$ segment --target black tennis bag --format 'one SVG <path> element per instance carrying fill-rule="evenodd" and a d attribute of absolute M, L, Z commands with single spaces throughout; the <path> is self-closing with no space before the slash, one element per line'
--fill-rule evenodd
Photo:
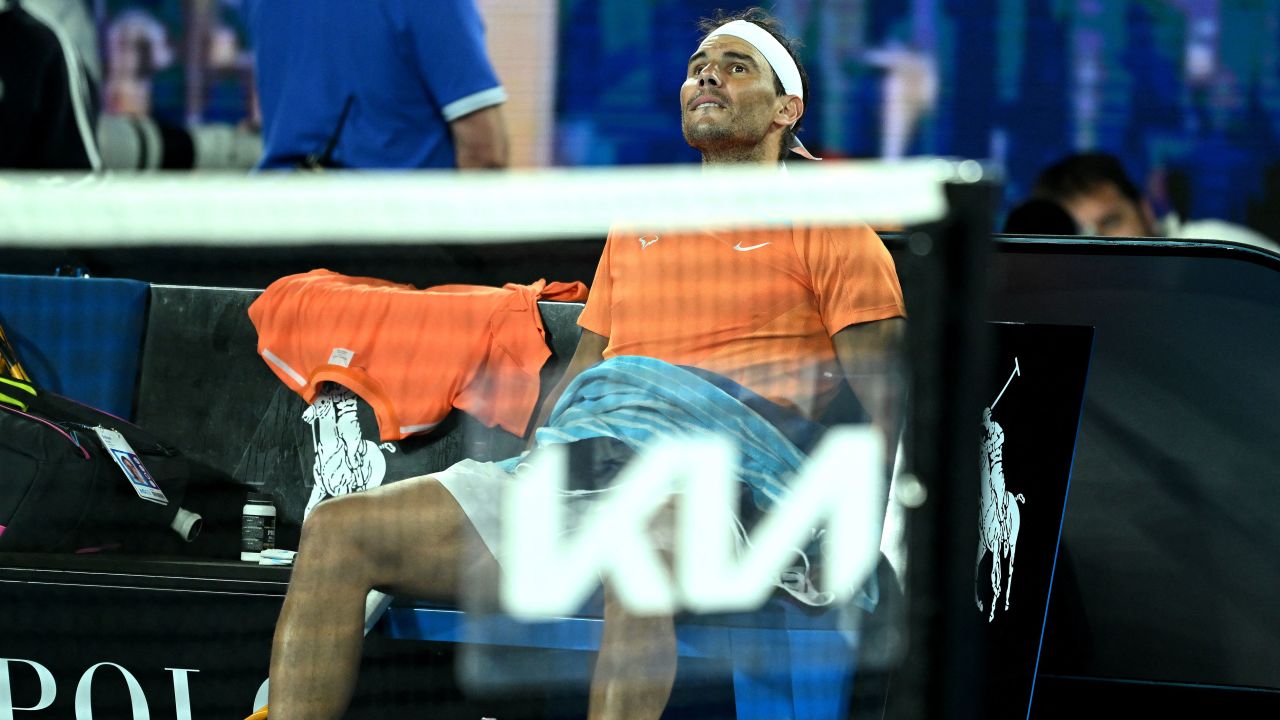
<path fill-rule="evenodd" d="M 13 379 L 0 377 L 0 551 L 81 551 L 146 548 L 157 542 L 166 543 L 175 534 L 170 528 L 183 500 L 189 475 L 188 461 L 177 451 L 148 432 L 124 420 Z M 134 454 L 118 451 L 126 467 L 117 464 L 104 441 L 94 431 L 95 426 L 119 432 Z M 183 513 L 183 531 L 189 538 L 199 531 L 199 521 Z"/>

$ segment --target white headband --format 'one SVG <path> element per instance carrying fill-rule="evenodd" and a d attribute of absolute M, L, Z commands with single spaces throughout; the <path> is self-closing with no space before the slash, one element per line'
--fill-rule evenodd
<path fill-rule="evenodd" d="M 723 34 L 740 38 L 753 46 L 766 60 L 780 81 L 786 94 L 793 94 L 804 100 L 803 87 L 798 67 L 790 54 L 774 36 L 756 24 L 743 20 L 735 20 L 721 26 L 709 34 L 706 40 Z"/>

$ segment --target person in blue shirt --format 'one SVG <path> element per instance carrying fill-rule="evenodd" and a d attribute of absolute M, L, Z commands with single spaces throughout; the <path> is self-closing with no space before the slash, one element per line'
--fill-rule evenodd
<path fill-rule="evenodd" d="M 507 96 L 485 52 L 483 22 L 473 0 L 384 0 L 353 2 L 349 0 L 250 0 L 246 9 L 255 48 L 257 84 L 263 124 L 264 152 L 259 168 L 338 167 L 376 169 L 456 168 L 496 168 L 508 165 L 508 142 L 501 107 Z"/>

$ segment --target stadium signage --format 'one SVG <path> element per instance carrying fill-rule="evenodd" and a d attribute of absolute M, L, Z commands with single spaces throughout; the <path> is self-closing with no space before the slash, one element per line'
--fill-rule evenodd
<path fill-rule="evenodd" d="M 43 664 L 30 660 L 0 657 L 0 720 L 13 720 L 15 712 L 39 711 L 50 707 L 56 698 L 57 686 L 54 676 Z M 100 675 L 110 675 L 112 670 L 121 677 L 128 692 L 135 720 L 150 718 L 150 713 L 146 697 L 140 682 L 127 668 L 112 662 L 99 662 L 87 668 L 76 683 L 75 696 L 75 720 L 89 720 L 93 719 L 92 693 L 93 681 Z M 171 674 L 177 720 L 191 720 L 192 716 L 188 679 L 188 675 L 200 671 L 186 668 L 164 668 Z M 11 667 L 16 665 L 25 665 L 35 672 L 39 685 L 39 697 L 33 701 L 29 699 L 15 699 L 12 692 Z"/>
<path fill-rule="evenodd" d="M 57 683 L 53 673 L 41 663 L 32 660 L 15 658 L 0 658 L 0 720 L 14 720 L 16 712 L 33 712 L 49 709 L 57 697 Z M 118 675 L 128 693 L 133 720 L 150 720 L 150 709 L 143 685 L 136 676 L 123 666 L 112 662 L 98 662 L 85 669 L 76 683 L 74 701 L 75 720 L 91 720 L 95 717 L 92 699 L 93 683 L 101 676 L 104 682 L 111 682 L 107 677 Z M 163 668 L 171 675 L 175 720 L 191 720 L 194 716 L 190 692 L 189 675 L 201 672 L 194 668 Z M 38 698 L 14 698 L 12 675 L 15 668 L 24 666 L 34 672 L 39 689 Z M 267 681 L 262 681 L 252 705 L 256 708 L 266 704 Z M 20 683 L 25 690 L 32 686 L 28 683 Z M 16 670 L 23 674 L 27 670 Z"/>
<path fill-rule="evenodd" d="M 725 439 L 712 437 L 666 440 L 642 452 L 621 472 L 610 490 L 600 493 L 573 533 L 568 532 L 567 460 L 563 452 L 553 452 L 547 461 L 537 463 L 505 492 L 501 599 L 507 611 L 522 618 L 574 613 L 593 592 L 602 577 L 608 580 L 620 599 L 632 612 L 654 614 L 686 609 L 698 612 L 728 612 L 759 607 L 776 588 L 780 575 L 797 564 L 797 550 L 812 545 L 817 527 L 825 526 L 821 587 L 830 592 L 827 601 L 838 602 L 851 596 L 876 567 L 886 497 L 882 441 L 871 426 L 844 426 L 831 429 L 788 486 L 792 489 L 756 525 L 740 553 L 734 534 L 742 532 L 731 510 L 738 505 L 737 449 Z M 673 527 L 674 543 L 665 542 L 653 525 Z"/>

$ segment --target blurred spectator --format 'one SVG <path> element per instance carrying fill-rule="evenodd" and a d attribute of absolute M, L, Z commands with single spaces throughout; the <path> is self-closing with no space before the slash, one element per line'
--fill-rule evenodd
<path fill-rule="evenodd" d="M 935 57 L 931 53 L 914 50 L 895 44 L 884 48 L 870 50 L 863 55 L 868 63 L 884 69 L 885 73 L 881 111 L 881 157 L 887 159 L 900 159 L 907 155 L 912 138 L 921 121 L 936 110 L 939 96 L 939 74 Z"/>
<path fill-rule="evenodd" d="M 1280 244 L 1248 228 L 1219 220 L 1184 221 L 1173 212 L 1158 220 L 1151 206 L 1128 176 L 1118 158 L 1104 153 L 1083 153 L 1068 156 L 1042 171 L 1035 186 L 1034 195 L 1060 204 L 1070 213 L 1084 235 L 1115 237 L 1165 237 L 1183 239 L 1218 240 L 1254 246 L 1280 253 Z"/>
<path fill-rule="evenodd" d="M 96 114 L 90 80 L 82 59 L 72 42 L 60 27 L 26 11 L 16 0 L 0 0 L 0 168 L 28 170 L 66 170 L 97 171 L 101 166 L 94 130 Z"/>
<path fill-rule="evenodd" d="M 135 8 L 124 12 L 110 22 L 105 33 L 109 72 L 105 88 L 106 108 L 112 114 L 146 116 L 151 115 L 152 79 L 158 72 L 171 66 L 176 58 L 170 43 L 166 26 L 145 10 Z"/>
<path fill-rule="evenodd" d="M 261 139 L 256 131 L 221 123 L 200 124 L 185 128 L 159 121 L 151 113 L 151 76 L 174 61 L 165 26 L 142 9 L 128 9 L 110 23 L 106 31 L 109 73 L 104 81 L 97 34 L 84 0 L 22 0 L 23 9 L 49 27 L 72 48 L 86 75 L 90 124 L 96 126 L 96 142 L 102 170 L 132 171 L 198 169 L 251 169 L 261 156 Z M 105 97 L 105 102 L 99 103 L 99 92 Z M 105 107 L 105 114 L 97 114 L 100 107 Z"/>
<path fill-rule="evenodd" d="M 1032 198 L 1020 204 L 1011 210 L 1005 222 L 1002 233 L 1014 235 L 1080 235 L 1079 228 L 1075 220 L 1069 212 L 1056 202 L 1042 198 Z"/>
<path fill-rule="evenodd" d="M 507 97 L 486 55 L 482 20 L 473 0 L 383 0 L 375 3 L 346 0 L 249 0 L 248 16 L 256 57 L 257 80 L 265 142 L 264 168 L 315 167 L 389 168 L 504 167 L 508 161 L 507 135 L 500 107 Z"/>

